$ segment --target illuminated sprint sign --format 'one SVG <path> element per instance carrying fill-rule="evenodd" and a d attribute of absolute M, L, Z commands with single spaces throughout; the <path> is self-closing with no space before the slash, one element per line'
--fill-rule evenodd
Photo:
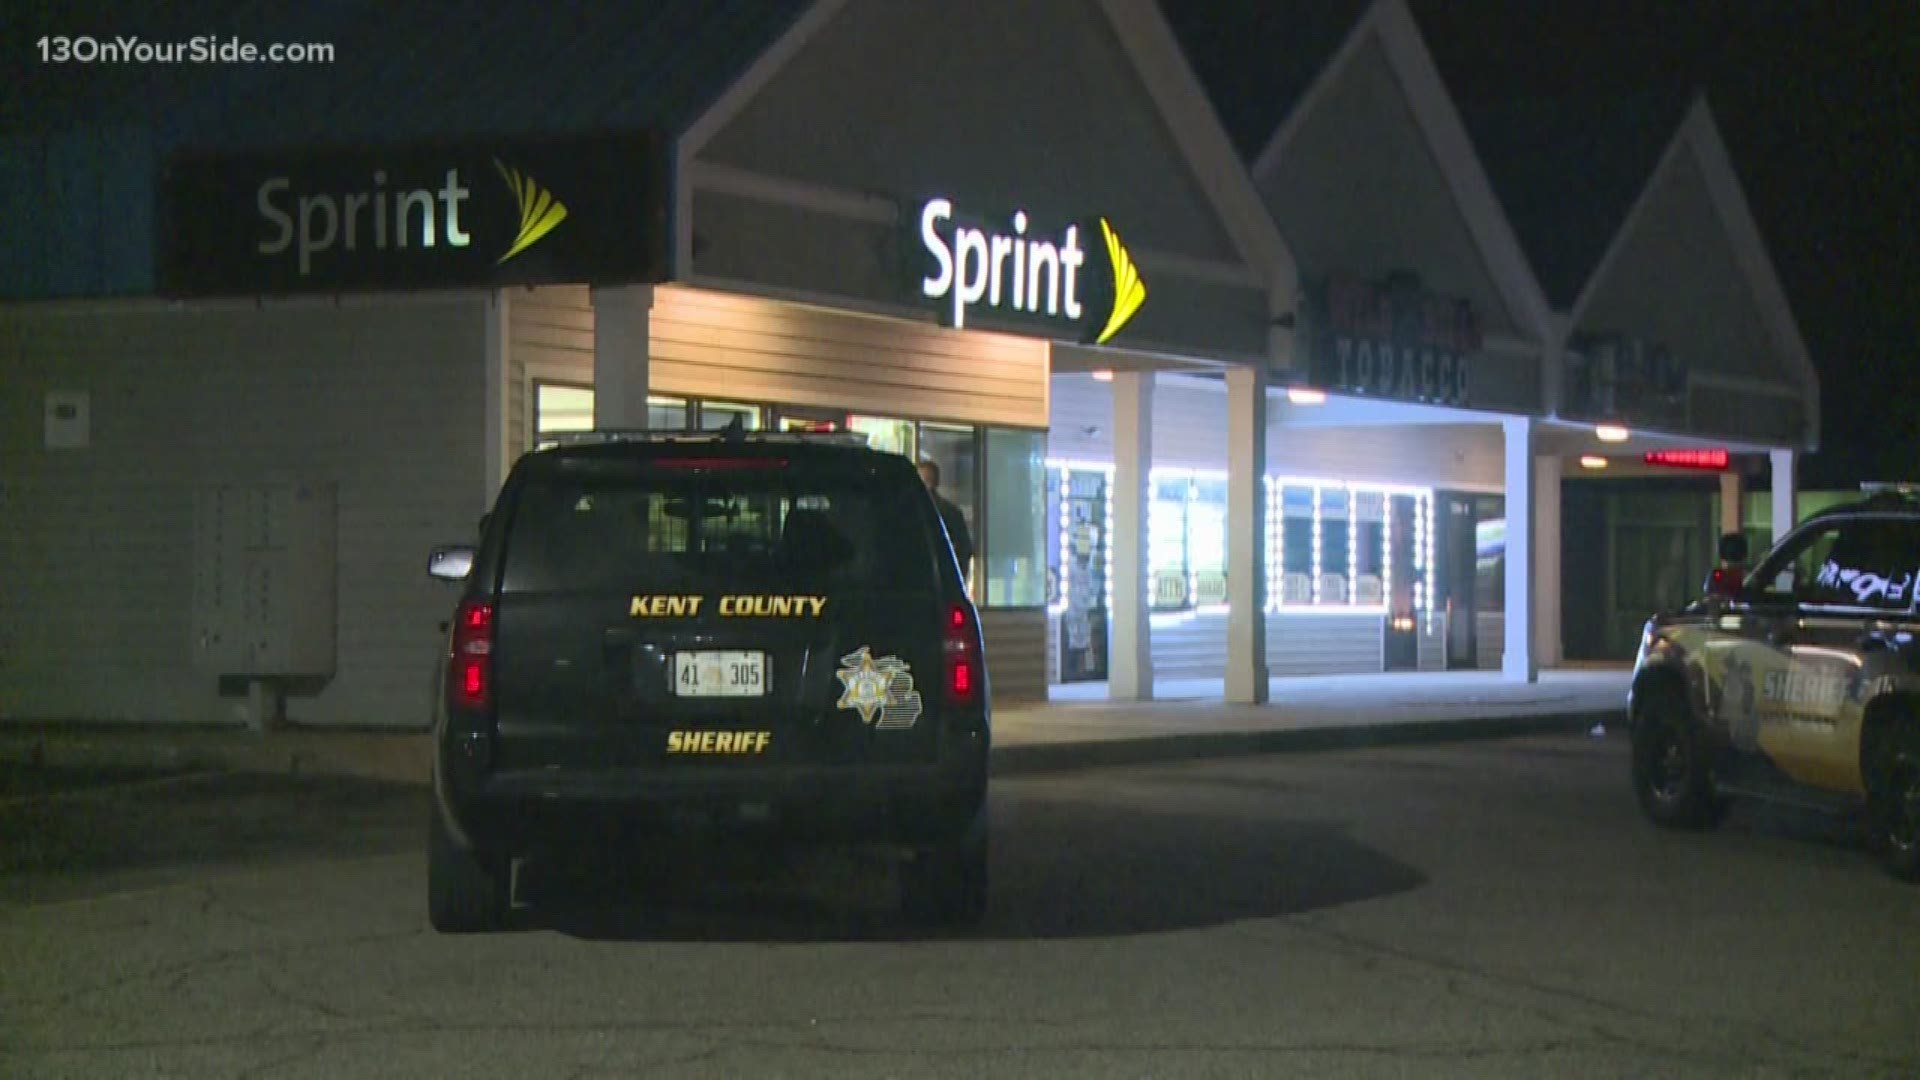
<path fill-rule="evenodd" d="M 1022 210 L 1012 214 L 1010 232 L 995 232 L 955 222 L 952 200 L 936 197 L 921 207 L 919 233 L 933 268 L 919 283 L 922 297 L 942 302 L 944 321 L 956 328 L 965 328 L 968 310 L 977 306 L 1076 325 L 1076 339 L 1097 345 L 1108 341 L 1126 325 L 1145 302 L 1146 288 L 1127 250 L 1107 219 L 1096 219 L 1104 256 L 1089 266 L 1081 241 L 1083 225 L 1073 223 L 1055 237 L 1030 237 L 1028 215 Z"/>
<path fill-rule="evenodd" d="M 326 293 L 573 283 L 600 284 L 665 280 L 667 153 L 657 132 L 619 135 L 175 155 L 162 169 L 156 270 L 161 293 L 172 296 Z"/>

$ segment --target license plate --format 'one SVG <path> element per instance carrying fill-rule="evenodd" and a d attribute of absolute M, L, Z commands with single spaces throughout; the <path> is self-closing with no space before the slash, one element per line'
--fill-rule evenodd
<path fill-rule="evenodd" d="M 769 681 L 765 653 L 756 651 L 693 651 L 674 653 L 672 685 L 675 695 L 690 697 L 742 697 L 761 696 L 767 693 Z"/>

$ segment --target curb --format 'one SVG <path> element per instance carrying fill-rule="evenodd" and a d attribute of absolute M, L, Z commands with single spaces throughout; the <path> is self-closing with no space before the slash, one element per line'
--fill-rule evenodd
<path fill-rule="evenodd" d="M 301 732 L 283 740 L 242 732 L 205 735 L 184 742 L 117 739 L 110 732 L 90 732 L 79 738 L 53 735 L 0 734 L 0 762 L 70 768 L 111 768 L 206 774 L 210 772 L 334 776 L 425 786 L 429 776 L 432 749 L 425 733 L 398 733 L 378 736 L 344 733 L 338 740 L 320 732 Z M 991 752 L 990 774 L 997 777 L 1042 775 L 1109 767 L 1385 746 L 1495 739 L 1533 734 L 1583 732 L 1614 719 L 1609 710 L 1460 720 L 1395 721 L 1377 724 L 1334 724 L 1283 729 L 1225 731 L 996 746 Z"/>
<path fill-rule="evenodd" d="M 1119 766 L 1385 746 L 1495 739 L 1535 734 L 1584 732 L 1613 718 L 1608 710 L 1463 720 L 1400 721 L 1368 725 L 1332 725 L 1281 730 L 1233 731 L 997 747 L 992 752 L 991 773 L 995 776 L 1025 776 Z"/>

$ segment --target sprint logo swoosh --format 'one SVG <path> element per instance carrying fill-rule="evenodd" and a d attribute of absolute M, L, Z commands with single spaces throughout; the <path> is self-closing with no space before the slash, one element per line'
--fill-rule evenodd
<path fill-rule="evenodd" d="M 1104 327 L 1095 340 L 1095 344 L 1104 344 L 1127 324 L 1143 304 L 1146 297 L 1145 285 L 1129 253 L 1108 221 L 1103 216 L 1100 223 L 1111 268 L 1114 287 L 1113 306 Z"/>
<path fill-rule="evenodd" d="M 530 177 L 523 176 L 519 171 L 495 158 L 494 165 L 514 195 L 520 214 L 518 234 L 509 249 L 496 261 L 496 265 L 503 264 L 544 237 L 564 221 L 568 213 L 566 206 Z"/>

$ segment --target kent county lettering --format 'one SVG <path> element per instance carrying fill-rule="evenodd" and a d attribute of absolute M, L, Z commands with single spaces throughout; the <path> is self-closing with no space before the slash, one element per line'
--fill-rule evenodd
<path fill-rule="evenodd" d="M 718 598 L 717 614 L 722 617 L 821 617 L 828 598 L 824 596 L 727 595 Z M 630 617 L 697 617 L 707 597 L 697 595 L 635 595 L 630 602 Z"/>

